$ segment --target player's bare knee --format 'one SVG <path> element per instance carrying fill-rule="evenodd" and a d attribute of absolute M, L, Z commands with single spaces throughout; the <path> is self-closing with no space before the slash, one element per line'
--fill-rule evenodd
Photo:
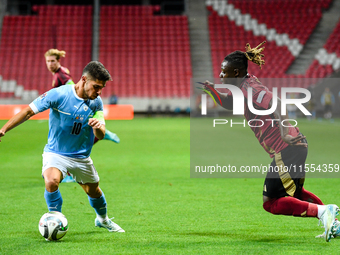
<path fill-rule="evenodd" d="M 50 183 L 51 182 L 55 182 L 59 184 L 62 178 L 62 174 L 60 170 L 56 168 L 52 167 L 44 171 L 43 175 L 45 182 L 46 184 L 46 182 Z"/>
<path fill-rule="evenodd" d="M 59 186 L 59 180 L 56 178 L 51 178 L 49 179 L 45 179 L 45 187 L 48 192 L 53 192 L 57 190 Z"/>

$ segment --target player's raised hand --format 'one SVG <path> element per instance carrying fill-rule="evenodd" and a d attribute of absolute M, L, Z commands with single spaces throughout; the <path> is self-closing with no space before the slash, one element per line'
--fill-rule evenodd
<path fill-rule="evenodd" d="M 285 135 L 285 138 L 284 136 L 283 141 L 290 145 L 291 146 L 301 146 L 306 147 L 309 145 L 306 143 L 302 142 L 302 140 L 306 138 L 306 137 L 302 135 L 297 135 L 299 136 L 294 137 L 290 135 Z"/>
<path fill-rule="evenodd" d="M 204 87 L 204 89 L 211 91 L 211 89 L 215 89 L 215 84 L 207 80 L 206 80 L 203 85 Z"/>
<path fill-rule="evenodd" d="M 90 126 L 95 129 L 97 129 L 101 128 L 102 124 L 95 118 L 90 118 L 88 124 Z"/>

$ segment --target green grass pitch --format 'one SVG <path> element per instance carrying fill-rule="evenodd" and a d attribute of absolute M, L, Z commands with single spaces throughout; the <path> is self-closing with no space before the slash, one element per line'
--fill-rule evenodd
<path fill-rule="evenodd" d="M 101 178 L 100 185 L 107 198 L 109 217 L 115 217 L 116 222 L 125 229 L 127 233 L 110 233 L 104 229 L 94 228 L 95 214 L 80 186 L 74 183 L 61 183 L 60 188 L 64 200 L 63 211 L 69 222 L 69 230 L 66 236 L 58 242 L 46 242 L 41 236 L 38 230 L 38 220 L 47 210 L 43 194 L 44 184 L 41 174 L 42 151 L 47 140 L 48 128 L 48 121 L 28 121 L 5 135 L 0 144 L 0 159 L 1 165 L 0 192 L 0 254 L 174 254 L 339 254 L 340 240 L 335 239 L 328 243 L 321 239 L 315 239 L 315 235 L 322 233 L 322 229 L 315 218 L 302 218 L 270 215 L 262 209 L 262 191 L 263 179 L 230 179 L 226 178 L 198 179 L 190 178 L 190 118 L 137 118 L 130 121 L 107 121 L 107 128 L 117 133 L 121 139 L 121 144 L 117 145 L 107 141 L 101 141 L 93 148 L 91 156 Z M 320 163 L 324 160 L 330 163 L 339 164 L 339 136 L 340 120 L 334 123 L 300 120 L 299 127 L 308 139 L 310 147 L 307 163 Z M 305 188 L 316 194 L 326 203 L 340 204 L 339 191 L 340 179 L 315 179 L 306 177 Z M 256 140 L 249 128 L 241 129 L 242 136 L 231 136 L 232 141 L 250 142 L 256 146 Z M 267 164 L 272 160 L 257 146 L 254 151 L 257 160 Z M 233 157 L 238 158 L 241 151 L 235 150 Z M 6 122 L 0 120 L 0 127 Z"/>

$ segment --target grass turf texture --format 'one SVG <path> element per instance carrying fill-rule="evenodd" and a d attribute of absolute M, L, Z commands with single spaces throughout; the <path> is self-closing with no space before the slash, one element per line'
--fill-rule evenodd
<path fill-rule="evenodd" d="M 314 239 L 315 235 L 322 233 L 322 228 L 317 226 L 318 222 L 315 218 L 301 218 L 271 215 L 262 209 L 262 192 L 263 178 L 247 179 L 194 179 L 189 177 L 190 153 L 189 143 L 190 122 L 188 118 L 154 118 L 128 121 L 107 121 L 107 128 L 117 133 L 121 139 L 121 144 L 117 145 L 107 141 L 101 141 L 94 147 L 91 155 L 101 178 L 100 185 L 107 197 L 109 217 L 116 217 L 114 221 L 125 229 L 127 233 L 110 233 L 104 229 L 94 228 L 95 213 L 81 187 L 74 183 L 61 183 L 60 188 L 64 200 L 63 211 L 69 222 L 69 232 L 60 242 L 46 242 L 41 236 L 38 230 L 38 220 L 47 211 L 43 194 L 44 185 L 41 175 L 41 156 L 48 132 L 48 121 L 29 121 L 6 134 L 0 145 L 1 176 L 0 183 L 1 190 L 0 201 L 1 207 L 0 254 L 191 254 L 337 254 L 340 246 L 340 240 L 335 239 L 328 243 L 321 239 Z M 324 163 L 323 160 L 339 163 L 339 133 L 340 121 L 330 124 L 324 122 L 300 120 L 299 126 L 311 145 L 307 163 Z M 326 203 L 340 203 L 338 194 L 340 179 L 306 179 L 305 188 L 317 194 Z M 242 136 L 230 136 L 232 142 L 257 144 L 253 134 L 248 127 L 236 131 L 242 131 Z M 263 150 L 257 147 L 253 152 L 265 163 L 269 163 L 270 159 Z M 234 158 L 239 157 L 241 152 L 234 150 Z M 0 127 L 6 122 L 0 120 Z"/>

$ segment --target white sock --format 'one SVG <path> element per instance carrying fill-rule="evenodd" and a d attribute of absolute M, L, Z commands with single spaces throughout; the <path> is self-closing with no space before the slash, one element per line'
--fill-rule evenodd
<path fill-rule="evenodd" d="M 325 211 L 326 209 L 326 205 L 317 205 L 318 211 L 317 217 L 320 219 L 320 218 Z"/>
<path fill-rule="evenodd" d="M 97 215 L 97 219 L 101 222 L 99 223 L 103 223 L 104 221 L 108 221 L 109 219 L 107 215 Z"/>

